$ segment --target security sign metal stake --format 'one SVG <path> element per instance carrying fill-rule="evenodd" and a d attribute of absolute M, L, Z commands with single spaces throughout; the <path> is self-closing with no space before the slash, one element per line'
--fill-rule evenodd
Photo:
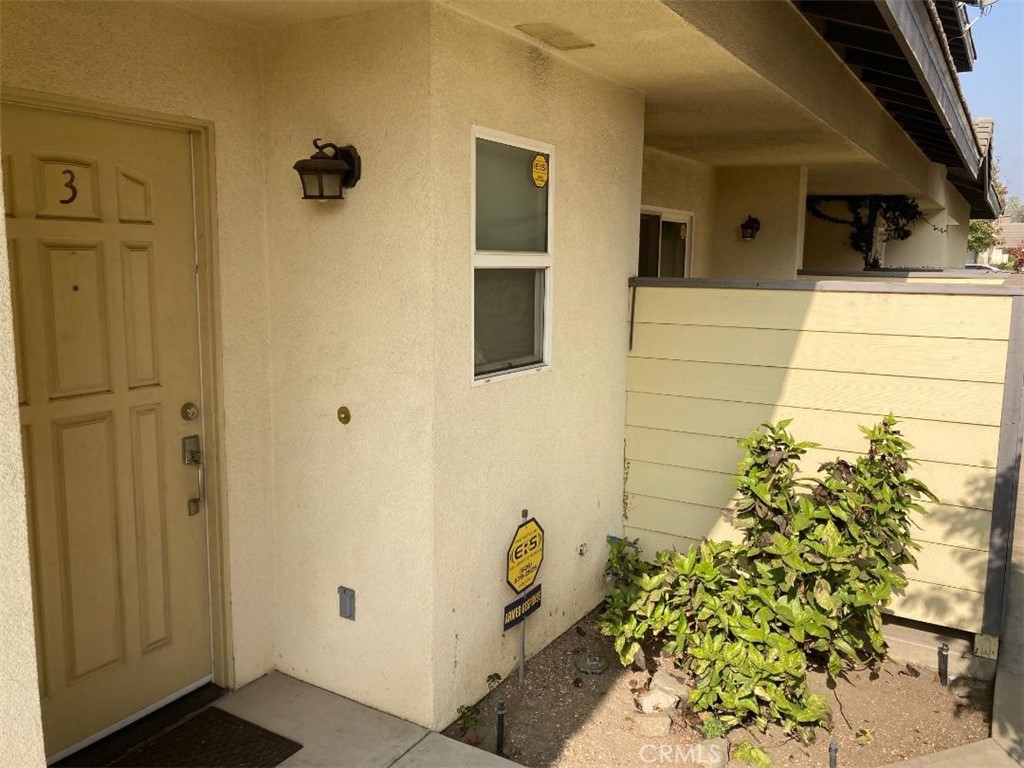
<path fill-rule="evenodd" d="M 517 529 L 507 553 L 507 582 L 516 594 L 520 594 L 534 584 L 543 560 L 544 531 L 535 518 L 531 518 L 521 524 Z"/>

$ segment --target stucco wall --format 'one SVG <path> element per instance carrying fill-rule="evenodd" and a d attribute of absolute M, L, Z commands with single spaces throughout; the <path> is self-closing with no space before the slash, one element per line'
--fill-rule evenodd
<path fill-rule="evenodd" d="M 921 205 L 926 221 L 919 224 L 912 229 L 913 234 L 907 240 L 888 243 L 886 247 L 886 264 L 893 266 L 937 266 L 945 268 L 961 268 L 968 261 L 967 244 L 968 225 L 970 216 L 970 205 L 952 184 L 943 180 L 933 185 L 939 189 L 935 196 L 937 205 L 931 206 Z M 934 164 L 941 172 L 941 178 L 945 179 L 945 169 Z"/>
<path fill-rule="evenodd" d="M 946 226 L 946 217 L 944 211 L 924 212 L 928 220 L 911 228 L 912 235 L 905 241 L 893 241 L 886 244 L 885 253 L 885 265 L 892 267 L 927 267 L 962 268 L 966 260 L 966 252 L 955 253 L 950 232 L 956 225 Z M 940 227 L 940 231 L 933 228 L 932 223 Z"/>
<path fill-rule="evenodd" d="M 652 147 L 645 147 L 643 156 L 642 205 L 688 211 L 694 214 L 692 233 L 691 270 L 694 277 L 705 276 L 709 273 L 713 250 L 711 237 L 714 224 L 714 201 L 716 169 L 712 166 L 686 159 Z"/>
<path fill-rule="evenodd" d="M 863 270 L 864 264 L 862 256 L 850 246 L 849 238 L 851 231 L 850 227 L 825 221 L 813 215 L 806 215 L 803 265 L 804 270 L 835 270 L 852 271 Z M 821 209 L 824 214 L 842 218 L 849 218 L 849 212 L 845 203 L 831 201 L 822 204 Z"/>
<path fill-rule="evenodd" d="M 906 241 L 893 241 L 885 244 L 884 265 L 890 267 L 920 267 L 961 268 L 968 259 L 966 241 L 969 206 L 962 196 L 949 184 L 943 181 L 938 197 L 944 207 L 933 201 L 931 205 L 921 204 L 926 221 L 913 227 L 911 236 Z M 849 244 L 850 227 L 824 221 L 809 214 L 806 218 L 804 268 L 808 270 L 863 270 L 863 259 Z M 822 204 L 822 212 L 842 218 L 850 218 L 845 203 L 833 201 Z"/>
<path fill-rule="evenodd" d="M 518 630 L 501 635 L 501 608 L 515 597 L 504 581 L 506 549 L 525 507 L 546 529 L 542 609 L 528 620 L 527 655 L 535 653 L 603 598 L 607 533 L 621 533 L 627 283 L 636 263 L 642 163 L 643 102 L 640 95 L 573 69 L 548 53 L 440 7 L 432 10 L 431 111 L 435 288 L 435 572 L 433 661 L 435 680 L 434 725 L 453 721 L 457 707 L 484 695 L 488 673 L 509 674 L 516 666 Z M 544 372 L 472 386 L 471 328 L 470 187 L 471 127 L 473 123 L 555 145 L 552 367 Z M 584 557 L 576 553 L 580 544 L 588 545 Z"/>
<path fill-rule="evenodd" d="M 216 210 L 219 244 L 220 349 L 222 371 L 226 496 L 228 501 L 229 539 L 235 676 L 239 685 L 265 672 L 272 665 L 272 569 L 267 566 L 273 561 L 271 457 L 273 434 L 270 418 L 266 262 L 263 232 L 262 155 L 260 151 L 257 36 L 233 25 L 194 16 L 168 3 L 4 2 L 0 50 L 0 81 L 6 85 L 213 121 L 216 133 Z"/>
<path fill-rule="evenodd" d="M 484 693 L 487 674 L 515 667 L 516 643 L 496 630 L 502 606 L 512 597 L 503 580 L 504 553 L 522 507 L 531 508 L 548 530 L 544 611 L 531 619 L 530 653 L 540 648 L 601 599 L 605 535 L 621 531 L 623 408 L 628 276 L 635 266 L 642 155 L 642 97 L 584 74 L 541 51 L 447 10 L 412 4 L 258 34 L 169 4 L 11 3 L 4 6 L 2 79 L 8 85 L 213 121 L 215 128 L 221 358 L 236 684 L 242 684 L 273 667 L 424 724 L 442 725 L 455 717 L 455 707 Z M 556 144 L 553 367 L 543 374 L 473 388 L 470 346 L 469 165 L 473 122 Z M 356 144 L 364 157 L 364 178 L 345 203 L 320 205 L 301 202 L 291 163 L 309 152 L 312 137 Z M 339 619 L 336 588 L 343 584 L 357 589 L 357 621 Z M 74 47 L 50 33 L 58 27 L 78 30 Z M 353 423 L 342 427 L 334 415 L 340 404 L 352 408 Z M 377 652 L 383 637 L 403 643 L 401 653 Z M 32 642 L 23 605 L 21 642 Z M 10 554 L 24 562 L 24 540 Z"/>
<path fill-rule="evenodd" d="M 747 2 L 740 13 L 733 2 L 691 2 L 687 0 L 664 0 L 671 9 L 760 75 L 770 84 L 791 97 L 818 119 L 872 155 L 915 188 L 924 189 L 928 182 L 931 164 L 897 123 L 835 53 L 825 45 L 795 4 L 783 2 Z"/>
<path fill-rule="evenodd" d="M 0 575 L 0 645 L 4 650 L 0 674 L 0 754 L 7 765 L 32 766 L 45 764 L 40 716 L 31 584 L 22 457 L 10 285 L 4 220 L 0 218 Z M 3 192 L 0 184 L 0 210 L 3 209 Z"/>
<path fill-rule="evenodd" d="M 973 256 L 969 253 L 967 242 L 969 231 L 969 221 L 965 220 L 962 224 L 950 222 L 947 227 L 947 259 L 951 267 L 960 268 L 966 263 L 973 261 Z"/>
<path fill-rule="evenodd" d="M 717 169 L 716 175 L 714 228 L 712 236 L 713 252 L 707 276 L 723 278 L 769 278 L 790 279 L 796 276 L 803 251 L 807 168 L 797 166 L 731 167 Z M 760 220 L 761 228 L 754 241 L 743 241 L 740 236 L 740 225 L 750 214 Z"/>
<path fill-rule="evenodd" d="M 284 672 L 420 723 L 432 721 L 431 670 L 433 519 L 433 278 L 439 252 L 431 248 L 430 196 L 448 184 L 468 185 L 468 179 L 430 178 L 428 7 L 420 5 L 383 6 L 367 13 L 280 29 L 268 36 L 262 69 L 264 82 L 271 338 L 273 385 L 276 593 L 273 621 L 277 642 L 275 665 Z M 293 162 L 312 153 L 313 138 L 356 146 L 363 160 L 363 178 L 340 204 L 302 201 Z M 356 589 L 356 621 L 339 618 L 337 586 Z M 467 138 L 444 149 L 445 160 L 464 154 Z M 351 408 L 352 422 L 342 426 L 335 414 L 341 404 Z M 450 286 L 461 299 L 469 284 L 464 278 Z"/>

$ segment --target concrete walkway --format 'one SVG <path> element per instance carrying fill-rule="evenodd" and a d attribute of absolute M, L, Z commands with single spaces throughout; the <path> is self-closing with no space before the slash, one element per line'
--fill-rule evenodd
<path fill-rule="evenodd" d="M 886 768 L 1020 768 L 1019 764 L 992 738 L 983 741 L 965 745 L 959 747 L 893 764 Z"/>
<path fill-rule="evenodd" d="M 216 702 L 215 706 L 301 744 L 303 748 L 286 760 L 281 766 L 315 766 L 341 768 L 453 768 L 460 766 L 475 768 L 508 768 L 516 764 L 495 755 L 475 748 L 277 672 L 272 672 Z"/>

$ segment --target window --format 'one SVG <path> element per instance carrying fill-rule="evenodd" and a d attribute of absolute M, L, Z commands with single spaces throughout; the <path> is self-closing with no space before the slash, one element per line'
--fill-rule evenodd
<path fill-rule="evenodd" d="M 474 154 L 473 310 L 474 379 L 481 382 L 511 372 L 544 368 L 549 363 L 551 288 L 551 201 L 552 147 L 477 128 L 473 132 Z"/>
<path fill-rule="evenodd" d="M 637 274 L 641 277 L 686 277 L 689 273 L 689 269 L 692 234 L 693 214 L 687 212 L 650 209 L 641 213 L 640 224 L 639 256 Z"/>

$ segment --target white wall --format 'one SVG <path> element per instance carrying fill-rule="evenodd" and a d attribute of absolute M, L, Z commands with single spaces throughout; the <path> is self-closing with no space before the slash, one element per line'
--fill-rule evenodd
<path fill-rule="evenodd" d="M 430 65 L 428 7 L 421 5 L 383 6 L 368 13 L 288 27 L 268 36 L 263 65 L 269 252 L 270 340 L 273 386 L 276 594 L 272 621 L 276 638 L 275 666 L 287 673 L 420 723 L 432 722 L 431 662 L 433 529 L 434 263 L 441 256 L 431 245 L 431 198 L 443 184 L 468 184 L 468 179 L 433 179 L 428 105 Z M 363 177 L 340 204 L 302 201 L 293 162 L 312 153 L 313 138 L 356 146 L 363 160 Z M 356 589 L 356 621 L 339 618 L 337 586 Z M 468 138 L 440 150 L 448 162 L 466 151 Z M 341 404 L 351 408 L 352 422 L 342 426 L 335 415 Z M 464 274 L 456 293 L 465 295 L 469 278 Z"/>
<path fill-rule="evenodd" d="M 219 249 L 219 322 L 223 399 L 223 434 L 227 463 L 222 473 L 228 505 L 231 600 L 236 681 L 241 684 L 264 673 L 273 664 L 272 575 L 273 549 L 271 459 L 273 432 L 270 416 L 266 252 L 263 234 L 262 154 L 259 127 L 258 39 L 253 33 L 204 17 L 200 19 L 170 4 L 127 2 L 3 2 L 0 81 L 6 85 L 213 121 L 216 134 L 216 209 Z"/>
<path fill-rule="evenodd" d="M 639 94 L 591 77 L 539 49 L 440 7 L 432 11 L 431 113 L 435 273 L 434 566 L 434 726 L 453 721 L 457 708 L 486 694 L 489 673 L 509 674 L 516 666 L 518 631 L 501 636 L 501 608 L 515 597 L 504 581 L 506 550 L 524 507 L 536 516 L 546 531 L 542 610 L 529 619 L 528 655 L 535 653 L 601 600 L 607 534 L 622 532 L 622 489 L 628 277 L 636 268 L 642 161 L 643 101 Z M 555 145 L 553 172 L 554 216 L 552 369 L 474 387 L 471 348 L 470 173 L 471 127 L 473 123 Z M 585 557 L 576 553 L 580 544 L 588 545 Z"/>
<path fill-rule="evenodd" d="M 749 279 L 794 279 L 800 266 L 803 250 L 807 169 L 799 166 L 720 167 L 716 173 L 715 212 L 713 238 L 713 253 L 707 277 Z M 760 220 L 761 228 L 754 241 L 743 241 L 740 236 L 740 225 L 750 214 Z"/>
<path fill-rule="evenodd" d="M 713 256 L 712 234 L 714 225 L 716 169 L 712 166 L 694 161 L 651 147 L 645 147 L 643 156 L 642 205 L 647 206 L 689 211 L 695 215 L 692 230 L 691 272 L 693 277 L 707 277 Z"/>
<path fill-rule="evenodd" d="M 992 247 L 976 255 L 976 259 L 972 259 L 969 253 L 964 262 L 976 261 L 976 263 L 989 264 L 999 266 L 1010 259 L 1006 248 Z M 966 249 L 966 229 L 964 236 Z"/>

